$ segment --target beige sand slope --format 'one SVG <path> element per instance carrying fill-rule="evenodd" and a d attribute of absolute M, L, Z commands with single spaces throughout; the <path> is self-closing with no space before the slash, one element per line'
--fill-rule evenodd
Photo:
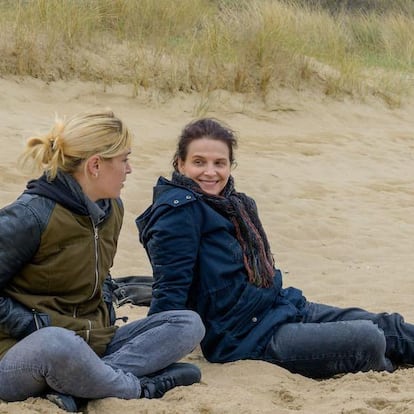
<path fill-rule="evenodd" d="M 110 107 L 125 120 L 136 135 L 132 158 L 133 173 L 129 178 L 123 193 L 126 215 L 113 275 L 149 274 L 150 270 L 143 249 L 138 243 L 134 219 L 150 202 L 153 184 L 158 176 L 171 174 L 170 162 L 178 133 L 183 125 L 193 118 L 197 110 L 212 108 L 208 115 L 223 119 L 240 132 L 240 143 L 237 155 L 238 166 L 234 172 L 238 189 L 255 196 L 279 266 L 285 274 L 285 286 L 293 285 L 302 288 L 309 299 L 343 306 L 356 305 L 375 311 L 401 311 L 408 320 L 414 321 L 414 182 L 414 106 L 407 105 L 397 110 L 387 109 L 378 102 L 365 105 L 348 102 L 315 101 L 309 96 L 280 95 L 266 109 L 241 97 L 219 94 L 206 100 L 183 96 L 164 103 L 154 93 L 133 100 L 127 87 L 103 89 L 100 85 L 59 82 L 48 85 L 31 79 L 24 80 L 0 78 L 0 205 L 8 204 L 21 192 L 27 179 L 17 170 L 15 161 L 27 136 L 48 130 L 55 113 L 67 114 L 98 107 Z M 203 372 L 203 383 L 194 386 L 174 389 L 162 399 L 128 401 L 109 399 L 88 403 L 89 414 L 136 413 L 321 413 L 331 414 L 414 413 L 414 369 L 399 370 L 395 373 L 362 373 L 319 382 L 304 378 L 263 362 L 245 361 L 221 365 L 207 363 L 197 349 L 188 359 L 199 364 Z M 41 398 L 17 403 L 0 403 L 0 413 L 56 413 L 61 411 Z M 117 311 L 134 319 L 145 314 L 146 308 L 124 306 Z"/>

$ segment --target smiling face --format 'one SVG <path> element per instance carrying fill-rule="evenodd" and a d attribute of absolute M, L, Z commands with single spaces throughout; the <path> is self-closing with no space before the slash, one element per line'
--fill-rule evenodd
<path fill-rule="evenodd" d="M 187 148 L 187 155 L 185 160 L 178 159 L 178 169 L 180 173 L 190 178 L 197 183 L 205 193 L 212 195 L 219 195 L 226 185 L 231 173 L 231 165 L 228 145 L 223 141 L 207 137 L 203 137 L 190 142 Z"/>

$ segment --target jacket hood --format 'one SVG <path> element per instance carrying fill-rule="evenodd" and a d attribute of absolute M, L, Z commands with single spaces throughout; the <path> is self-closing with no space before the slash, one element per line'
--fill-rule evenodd
<path fill-rule="evenodd" d="M 40 178 L 28 181 L 24 194 L 33 194 L 45 197 L 50 199 L 61 205 L 76 214 L 92 217 L 94 222 L 98 223 L 109 214 L 111 206 L 110 200 L 106 199 L 99 200 L 95 203 L 90 200 L 83 192 L 78 182 L 69 174 L 59 172 L 54 180 L 49 181 L 45 173 Z"/>
<path fill-rule="evenodd" d="M 167 179 L 164 177 L 159 177 L 157 182 L 154 188 L 153 189 L 153 203 L 164 193 L 169 190 L 170 190 L 174 187 L 172 183 Z"/>
<path fill-rule="evenodd" d="M 203 196 L 195 193 L 190 189 L 186 187 L 172 182 L 166 178 L 161 176 L 158 180 L 153 190 L 153 204 L 158 205 L 156 204 L 165 203 L 166 199 L 171 198 L 172 194 L 180 194 L 184 189 L 187 193 L 199 198 Z M 176 193 L 171 193 L 169 192 L 176 189 Z M 168 196 L 167 194 L 168 191 Z"/>
<path fill-rule="evenodd" d="M 201 196 L 182 186 L 175 184 L 163 177 L 159 177 L 157 182 L 153 189 L 153 197 L 152 204 L 140 215 L 136 218 L 135 222 L 139 232 L 139 237 L 142 244 L 143 242 L 143 238 L 145 238 L 145 230 L 158 215 L 158 208 L 162 206 L 177 207 L 194 201 L 201 197 Z"/>
<path fill-rule="evenodd" d="M 142 238 L 145 230 L 144 230 L 151 219 L 156 206 L 160 203 L 160 198 L 163 199 L 167 195 L 169 191 L 173 189 L 174 187 L 171 182 L 167 179 L 161 176 L 158 179 L 156 184 L 153 188 L 153 195 L 152 204 L 141 214 L 136 218 L 135 222 L 139 232 L 139 238 L 142 244 L 143 241 Z"/>

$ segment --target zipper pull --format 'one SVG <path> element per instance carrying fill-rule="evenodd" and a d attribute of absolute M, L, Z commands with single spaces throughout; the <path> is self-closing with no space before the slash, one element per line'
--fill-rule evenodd
<path fill-rule="evenodd" d="M 36 329 L 37 330 L 41 329 L 40 328 L 39 325 L 39 320 L 38 322 L 37 315 L 35 309 L 32 309 L 33 317 L 35 323 Z"/>

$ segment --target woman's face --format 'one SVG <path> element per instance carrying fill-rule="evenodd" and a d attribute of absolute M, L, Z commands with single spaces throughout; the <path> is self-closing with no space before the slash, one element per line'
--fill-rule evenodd
<path fill-rule="evenodd" d="M 96 182 L 97 190 L 99 193 L 98 199 L 109 198 L 118 198 L 126 180 L 127 174 L 130 174 L 132 170 L 129 161 L 129 156 L 131 152 L 128 148 L 121 154 L 115 157 L 108 159 L 102 159 L 99 166 L 98 176 Z"/>
<path fill-rule="evenodd" d="M 231 173 L 231 163 L 229 157 L 229 149 L 227 144 L 220 140 L 213 139 L 206 137 L 194 140 L 187 146 L 187 156 L 185 160 L 178 159 L 178 169 L 180 173 L 197 182 L 204 192 L 211 195 L 219 195 L 226 185 Z"/>
<path fill-rule="evenodd" d="M 85 194 L 94 202 L 100 199 L 112 198 L 116 198 L 120 197 L 121 189 L 123 188 L 126 177 L 132 171 L 128 157 L 131 152 L 128 148 L 124 152 L 117 156 L 109 159 L 105 159 L 96 154 L 85 161 L 85 167 L 81 167 L 73 174 L 81 186 Z"/>

